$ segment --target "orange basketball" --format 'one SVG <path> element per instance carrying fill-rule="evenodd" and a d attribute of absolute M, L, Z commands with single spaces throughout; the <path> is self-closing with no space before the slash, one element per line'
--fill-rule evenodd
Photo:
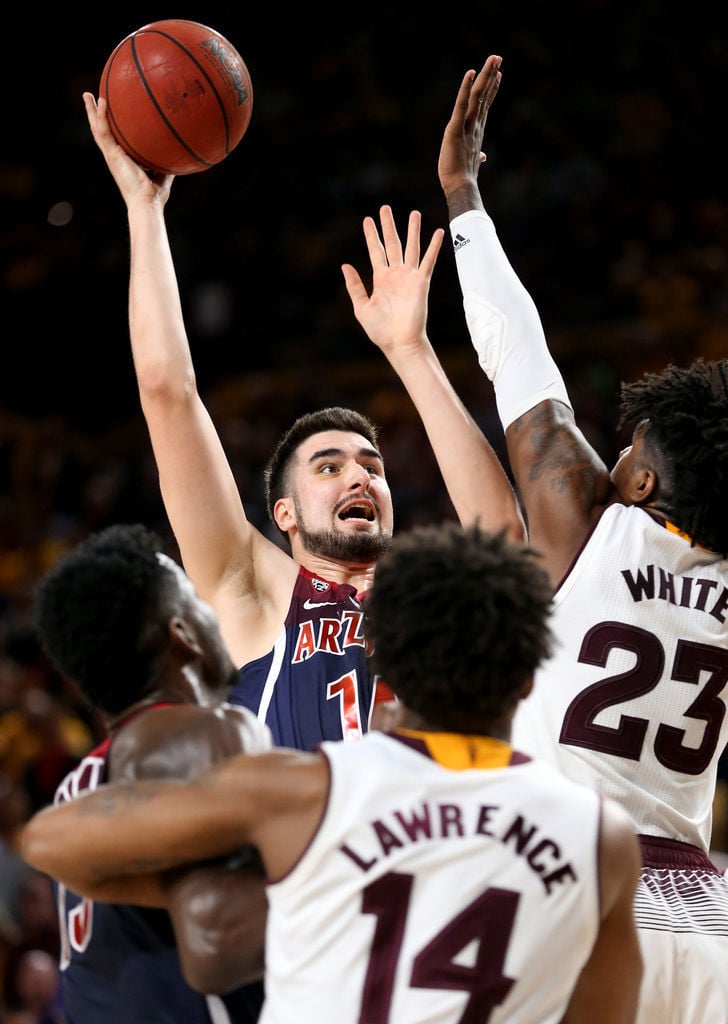
<path fill-rule="evenodd" d="M 143 26 L 121 41 L 108 58 L 101 77 L 99 95 L 106 99 L 110 127 L 117 141 L 134 160 L 149 171 L 182 175 L 207 170 L 227 157 L 243 138 L 252 116 L 253 92 L 249 72 L 241 56 L 229 41 L 212 28 L 187 20 L 162 20 Z"/>

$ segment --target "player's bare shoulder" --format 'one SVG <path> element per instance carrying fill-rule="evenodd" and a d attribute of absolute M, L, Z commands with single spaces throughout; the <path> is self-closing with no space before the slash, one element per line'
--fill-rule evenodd
<path fill-rule="evenodd" d="M 188 703 L 149 707 L 136 715 L 114 734 L 109 755 L 109 778 L 113 780 L 143 778 L 190 778 L 223 759 L 238 753 L 266 751 L 273 745 L 269 730 L 251 711 L 224 703 L 206 706 Z"/>
<path fill-rule="evenodd" d="M 270 729 L 248 708 L 241 706 L 224 703 L 213 710 L 215 714 L 221 719 L 222 726 L 233 747 L 237 744 L 237 749 L 231 749 L 228 753 L 260 753 L 272 749 L 273 741 Z"/>

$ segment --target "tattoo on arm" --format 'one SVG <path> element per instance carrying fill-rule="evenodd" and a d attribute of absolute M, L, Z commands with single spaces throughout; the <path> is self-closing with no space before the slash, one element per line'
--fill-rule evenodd
<path fill-rule="evenodd" d="M 145 780 L 139 783 L 135 782 L 122 781 L 100 786 L 86 797 L 67 805 L 73 808 L 78 817 L 93 817 L 114 818 L 121 812 L 139 807 L 142 804 L 156 798 L 160 791 L 166 790 L 170 784 L 170 780 Z"/>
<path fill-rule="evenodd" d="M 555 420 L 550 405 L 536 407 L 518 419 L 512 426 L 514 436 L 527 434 L 531 447 L 531 460 L 526 467 L 527 473 L 526 478 L 531 484 L 545 479 L 551 491 L 561 494 L 569 490 L 577 479 L 581 491 L 594 490 L 599 476 L 598 468 L 585 450 L 584 445 L 574 433 L 570 424 Z"/>

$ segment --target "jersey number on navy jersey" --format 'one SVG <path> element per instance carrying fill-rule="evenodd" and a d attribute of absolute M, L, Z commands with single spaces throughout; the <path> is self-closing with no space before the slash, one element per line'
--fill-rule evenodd
<path fill-rule="evenodd" d="M 71 961 L 72 950 L 83 953 L 87 948 L 91 939 L 93 928 L 93 901 L 86 898 L 79 898 L 78 903 L 67 910 L 67 891 L 65 886 L 59 884 L 57 895 L 57 905 L 60 936 L 60 949 L 59 966 L 61 970 L 65 970 L 69 965 Z"/>
<path fill-rule="evenodd" d="M 343 739 L 348 740 L 362 738 L 362 727 L 356 671 L 354 670 L 327 684 L 327 699 L 338 698 Z"/>

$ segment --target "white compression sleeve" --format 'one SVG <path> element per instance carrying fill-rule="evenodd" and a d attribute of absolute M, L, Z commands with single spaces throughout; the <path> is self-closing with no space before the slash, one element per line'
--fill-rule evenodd
<path fill-rule="evenodd" d="M 534 302 L 515 272 L 502 248 L 491 219 L 485 211 L 473 210 L 454 218 L 450 224 L 467 325 L 482 368 L 493 384 L 499 416 L 504 430 L 517 418 L 545 399 L 557 399 L 571 407 L 564 381 L 548 349 L 542 324 Z"/>

